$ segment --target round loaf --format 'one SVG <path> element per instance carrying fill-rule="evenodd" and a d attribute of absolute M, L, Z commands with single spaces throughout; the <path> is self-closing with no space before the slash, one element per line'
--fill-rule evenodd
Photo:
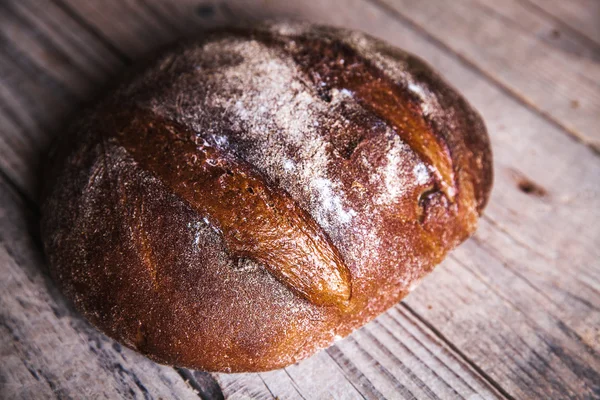
<path fill-rule="evenodd" d="M 362 33 L 302 24 L 274 24 L 252 29 L 218 30 L 164 52 L 74 122 L 51 152 L 46 171 L 42 213 L 42 235 L 52 274 L 63 290 L 90 322 L 114 339 L 162 363 L 213 371 L 235 372 L 272 370 L 301 360 L 353 331 L 401 300 L 455 246 L 472 234 L 490 193 L 492 177 L 490 144 L 482 120 L 466 102 L 421 60 Z"/>

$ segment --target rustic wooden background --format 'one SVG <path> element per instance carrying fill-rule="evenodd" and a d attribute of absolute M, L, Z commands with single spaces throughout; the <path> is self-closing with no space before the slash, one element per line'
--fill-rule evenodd
<path fill-rule="evenodd" d="M 257 398 L 261 399 L 378 398 L 436 399 L 528 398 L 535 399 L 600 398 L 600 0 L 312 0 L 308 1 L 244 0 L 0 0 L 0 394 L 2 398 L 145 398 Z M 258 374 L 212 374 L 158 365 L 108 339 L 85 322 L 62 297 L 48 277 L 39 239 L 37 194 L 40 160 L 52 136 L 59 135 L 68 116 L 94 97 L 119 72 L 152 49 L 210 27 L 274 17 L 292 17 L 363 30 L 417 54 L 436 67 L 482 113 L 491 134 L 495 159 L 496 180 L 493 195 L 476 235 L 458 249 L 402 303 L 341 342 L 303 362 L 278 371 Z"/>

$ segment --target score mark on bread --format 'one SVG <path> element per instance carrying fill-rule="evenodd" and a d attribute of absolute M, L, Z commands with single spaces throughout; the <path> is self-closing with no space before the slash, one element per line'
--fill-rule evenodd
<path fill-rule="evenodd" d="M 455 185 L 452 161 L 447 147 L 442 138 L 433 131 L 413 102 L 407 98 L 406 90 L 384 75 L 368 61 L 347 45 L 341 42 L 327 42 L 320 39 L 296 37 L 293 46 L 286 46 L 298 64 L 311 79 L 320 92 L 324 93 L 333 89 L 348 90 L 352 92 L 360 105 L 388 123 L 423 161 L 431 166 L 430 170 L 434 173 L 439 188 L 452 203 L 455 196 Z"/>
<path fill-rule="evenodd" d="M 290 289 L 317 305 L 334 305 L 342 308 L 351 296 L 351 280 L 349 271 L 336 248 L 316 222 L 283 191 L 269 186 L 263 177 L 249 165 L 212 145 L 189 129 L 146 112 L 137 111 L 118 118 L 125 123 L 117 128 L 116 139 L 131 155 L 137 163 L 170 187 L 173 192 L 186 201 L 210 222 L 222 235 L 232 256 L 239 258 L 249 258 L 265 266 L 268 271 Z"/>

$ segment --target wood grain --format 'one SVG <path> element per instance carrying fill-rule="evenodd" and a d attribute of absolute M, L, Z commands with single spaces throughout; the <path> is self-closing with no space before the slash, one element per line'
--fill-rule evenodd
<path fill-rule="evenodd" d="M 459 399 L 477 395 L 481 398 L 492 398 L 499 395 L 484 379 L 447 346 L 437 340 L 433 332 L 412 315 L 401 309 L 389 312 L 328 349 L 305 361 L 282 370 L 257 374 L 216 374 L 217 379 L 228 396 L 248 396 L 252 398 L 274 396 L 280 398 L 358 398 L 377 399 L 398 397 L 424 399 Z"/>
<path fill-rule="evenodd" d="M 477 235 L 453 254 L 404 302 L 348 338 L 305 362 L 274 372 L 259 374 L 214 375 L 224 396 L 230 398 L 493 398 L 591 398 L 599 395 L 600 308 L 600 228 L 593 221 L 599 221 L 600 159 L 587 147 L 569 138 L 562 122 L 549 115 L 544 107 L 563 107 L 557 103 L 524 100 L 519 91 L 524 80 L 533 79 L 529 67 L 519 66 L 499 38 L 517 39 L 516 47 L 545 45 L 539 65 L 565 58 L 544 35 L 553 25 L 528 8 L 521 17 L 517 2 L 463 1 L 442 15 L 451 21 L 443 23 L 426 12 L 432 8 L 446 10 L 433 1 L 398 9 L 398 5 L 349 0 L 341 7 L 334 1 L 283 2 L 243 1 L 200 3 L 190 0 L 164 2 L 151 0 L 91 2 L 60 0 L 45 3 L 43 13 L 33 0 L 5 3 L 10 12 L 0 13 L 0 125 L 0 169 L 25 196 L 35 198 L 37 160 L 68 114 L 88 99 L 119 70 L 151 49 L 198 30 L 231 21 L 254 20 L 270 17 L 296 17 L 363 30 L 415 53 L 430 62 L 481 111 L 492 135 L 497 185 Z M 35 216 L 25 217 L 25 206 L 11 194 L 2 198 L 2 222 L 13 228 L 2 230 L 2 246 L 11 241 L 24 242 L 19 251 L 6 250 L 0 264 L 18 278 L 0 299 L 12 322 L 5 324 L 18 334 L 0 343 L 0 354 L 10 360 L 10 375 L 0 368 L 11 397 L 59 395 L 90 387 L 90 393 L 131 395 L 129 388 L 140 397 L 217 396 L 211 376 L 198 372 L 160 367 L 109 341 L 83 322 L 67 306 L 42 272 L 35 280 L 21 278 L 28 270 L 44 271 L 40 252 L 29 231 Z M 589 59 L 595 57 L 588 42 L 569 32 L 562 40 Z M 570 88 L 578 65 L 555 77 L 558 85 Z M 84 347 L 84 335 L 100 337 L 101 356 Z M 482 61 L 503 66 L 503 71 L 482 72 Z M 478 34 L 500 47 L 481 51 Z M 104 361 L 120 362 L 129 373 L 110 370 Z M 467 8 L 486 23 L 478 24 L 461 13 Z M 14 298 L 25 298 L 34 303 L 27 309 Z M 69 365 L 70 348 L 82 353 Z M 37 379 L 27 368 L 51 377 Z M 589 122 L 598 123 L 598 116 L 587 116 Z M 3 192 L 12 193 L 4 181 Z M 59 316 L 52 313 L 52 300 Z M 447 26 L 460 27 L 449 33 Z M 560 63 L 551 67 L 562 71 Z"/>
<path fill-rule="evenodd" d="M 68 113 L 90 98 L 122 65 L 118 57 L 51 2 L 45 2 L 43 7 L 36 7 L 36 2 L 0 2 L 0 106 L 3 131 L 1 136 L 0 165 L 7 175 L 21 187 L 31 197 L 35 197 L 35 178 L 38 174 L 39 162 L 42 156 L 41 151 L 47 147 L 50 140 L 68 117 Z"/>
<path fill-rule="evenodd" d="M 596 42 L 551 15 L 528 0 L 508 0 L 501 2 L 490 0 L 477 0 L 484 11 L 506 21 L 506 25 L 546 44 L 558 52 L 574 59 L 582 59 L 586 62 L 596 63 L 600 62 L 600 42 Z M 591 22 L 595 18 L 592 11 L 586 18 Z M 600 14 L 596 18 L 600 22 Z M 547 0 L 546 5 L 552 2 Z"/>
<path fill-rule="evenodd" d="M 534 5 L 537 10 L 550 17 L 555 20 L 562 22 L 574 31 L 578 32 L 596 43 L 600 45 L 600 3 L 595 0 L 572 0 L 568 1 L 558 0 L 522 0 L 525 4 Z"/>

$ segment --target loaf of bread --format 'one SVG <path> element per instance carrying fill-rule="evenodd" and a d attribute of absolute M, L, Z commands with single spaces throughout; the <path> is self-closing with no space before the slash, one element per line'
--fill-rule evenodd
<path fill-rule="evenodd" d="M 107 335 L 161 363 L 214 371 L 236 372 L 272 370 L 296 362 L 344 337 L 401 300 L 453 248 L 472 234 L 490 193 L 492 178 L 490 143 L 482 120 L 463 98 L 419 59 L 362 33 L 286 22 L 249 29 L 218 30 L 169 50 L 124 80 L 122 84 L 74 121 L 51 151 L 44 181 L 42 235 L 53 278 L 86 318 Z"/>

